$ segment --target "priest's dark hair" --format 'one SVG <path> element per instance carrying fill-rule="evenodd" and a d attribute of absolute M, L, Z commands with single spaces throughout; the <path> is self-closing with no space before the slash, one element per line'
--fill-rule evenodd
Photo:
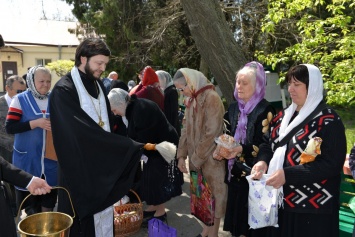
<path fill-rule="evenodd" d="M 87 38 L 77 47 L 75 57 L 75 66 L 80 66 L 81 62 L 80 56 L 81 57 L 87 57 L 88 59 L 93 56 L 98 55 L 110 56 L 111 54 L 110 50 L 106 44 L 102 39 L 96 38 Z"/>

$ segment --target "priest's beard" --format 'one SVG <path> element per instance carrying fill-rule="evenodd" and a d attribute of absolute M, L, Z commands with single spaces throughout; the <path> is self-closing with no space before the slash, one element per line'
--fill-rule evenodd
<path fill-rule="evenodd" d="M 85 72 L 88 78 L 91 80 L 96 81 L 94 80 L 98 80 L 101 78 L 99 77 L 94 76 L 94 71 L 90 68 L 89 61 L 87 61 L 87 62 L 84 69 L 85 69 Z M 101 77 L 102 72 L 100 75 Z"/>

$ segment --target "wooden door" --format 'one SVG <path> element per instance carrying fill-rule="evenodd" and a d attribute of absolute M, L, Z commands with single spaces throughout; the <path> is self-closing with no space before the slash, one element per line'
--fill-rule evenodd
<path fill-rule="evenodd" d="M 18 71 L 17 70 L 17 62 L 2 62 L 3 80 L 3 87 L 5 92 L 5 87 L 6 79 L 11 76 L 13 75 L 17 75 Z"/>

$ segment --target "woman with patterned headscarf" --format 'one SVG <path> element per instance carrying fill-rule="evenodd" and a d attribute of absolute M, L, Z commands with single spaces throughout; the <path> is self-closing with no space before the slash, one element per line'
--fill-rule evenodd
<path fill-rule="evenodd" d="M 40 177 L 46 180 L 50 186 L 57 186 L 57 161 L 49 159 L 45 157 L 45 139 L 47 131 L 51 131 L 51 123 L 49 119 L 48 103 L 51 84 L 51 74 L 49 70 L 42 66 L 36 66 L 29 69 L 26 78 L 28 89 L 15 97 L 11 102 L 6 120 L 6 131 L 10 134 L 15 134 L 13 157 L 13 164 L 17 167 L 35 176 Z M 32 196 L 26 201 L 22 207 L 26 208 L 27 215 L 45 211 L 52 211 L 57 201 L 57 193 L 54 189 L 52 192 L 43 196 Z M 16 187 L 16 193 L 17 205 L 20 205 L 22 201 L 29 193 L 27 190 L 20 187 Z"/>
<path fill-rule="evenodd" d="M 215 150 L 214 157 L 220 160 L 224 158 L 229 159 L 226 163 L 227 170 L 225 181 L 228 186 L 228 193 L 226 213 L 224 221 L 224 230 L 231 232 L 232 236 L 250 236 L 248 221 L 248 198 L 249 186 L 245 176 L 250 175 L 250 169 L 257 161 L 256 157 L 264 134 L 268 131 L 268 125 L 275 113 L 273 107 L 264 99 L 266 86 L 266 75 L 261 64 L 255 61 L 246 64 L 236 75 L 236 85 L 234 95 L 236 101 L 231 103 L 225 116 L 227 130 L 240 145 L 234 149 L 232 157 L 223 157 L 218 154 L 219 147 Z"/>
<path fill-rule="evenodd" d="M 279 205 L 283 207 L 278 209 L 278 228 L 272 227 L 257 229 L 264 232 L 257 236 L 274 237 L 325 236 L 339 237 L 339 203 L 341 171 L 346 157 L 346 144 L 345 129 L 340 117 L 333 109 L 329 108 L 323 100 L 323 85 L 322 74 L 316 66 L 309 64 L 302 64 L 291 68 L 286 75 L 286 79 L 292 102 L 290 106 L 276 115 L 270 124 L 269 141 L 260 146 L 258 161 L 252 169 L 252 178 L 259 180 L 266 169 L 269 176 L 266 180 L 266 184 L 277 189 L 279 200 Z"/>
<path fill-rule="evenodd" d="M 199 71 L 187 68 L 180 68 L 174 76 L 173 81 L 177 89 L 186 97 L 185 102 L 185 117 L 183 121 L 183 126 L 177 152 L 178 166 L 181 172 L 187 173 L 188 171 L 185 165 L 187 157 L 189 158 L 189 171 L 202 171 L 203 175 L 207 182 L 215 199 L 215 212 L 212 226 L 208 226 L 204 224 L 202 233 L 197 236 L 217 237 L 220 223 L 220 218 L 224 216 L 225 212 L 227 188 L 224 183 L 225 167 L 224 162 L 213 159 L 212 155 L 216 145 L 213 139 L 222 133 L 223 129 L 223 116 L 225 112 L 221 98 L 214 89 L 213 84 Z"/>
<path fill-rule="evenodd" d="M 181 129 L 178 117 L 179 106 L 178 101 L 178 93 L 172 79 L 171 75 L 167 72 L 162 70 L 159 70 L 155 72 L 157 74 L 159 79 L 160 87 L 164 92 L 164 113 L 167 119 L 170 123 L 172 125 L 173 125 L 177 132 L 180 137 L 181 131 Z"/>

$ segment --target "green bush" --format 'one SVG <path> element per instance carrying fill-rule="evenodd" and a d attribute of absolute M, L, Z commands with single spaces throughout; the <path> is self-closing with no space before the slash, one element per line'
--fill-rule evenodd
<path fill-rule="evenodd" d="M 60 77 L 64 76 L 66 74 L 71 70 L 74 65 L 74 62 L 70 60 L 58 60 L 47 64 L 46 67 L 48 67 L 51 71 L 55 71 L 56 74 Z"/>

